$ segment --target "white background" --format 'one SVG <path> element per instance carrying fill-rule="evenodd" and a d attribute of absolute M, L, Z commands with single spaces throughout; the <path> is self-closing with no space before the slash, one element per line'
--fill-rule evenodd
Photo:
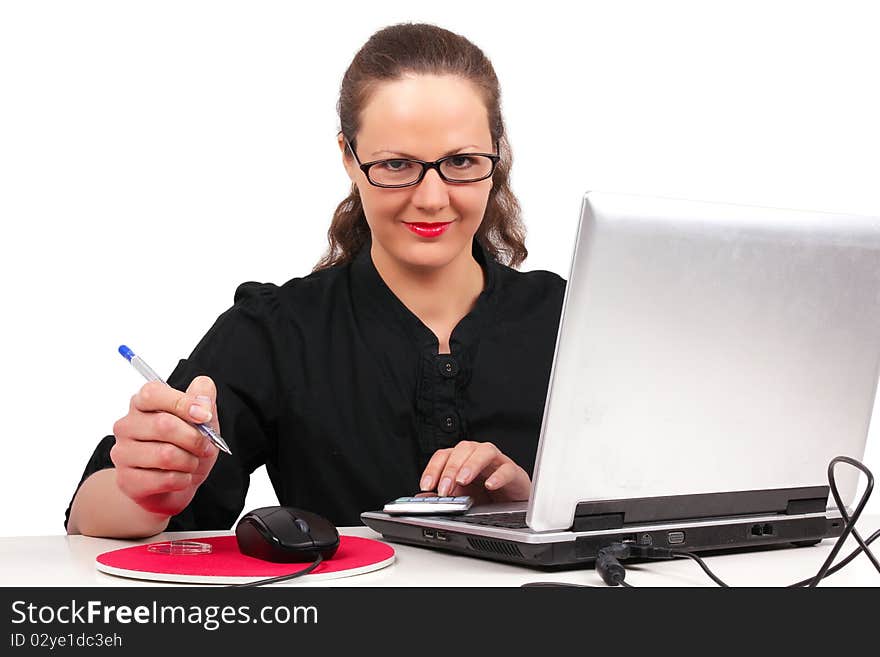
<path fill-rule="evenodd" d="M 115 351 L 125 342 L 166 376 L 231 302 L 236 285 L 247 280 L 282 282 L 308 273 L 323 252 L 331 212 L 349 190 L 334 139 L 338 128 L 335 106 L 341 76 L 357 49 L 374 31 L 390 23 L 426 20 L 460 32 L 482 47 L 497 68 L 515 161 L 512 182 L 524 209 L 530 255 L 523 268 L 567 272 L 581 195 L 591 189 L 875 215 L 880 214 L 880 94 L 877 76 L 880 49 L 872 3 L 752 2 L 431 2 L 41 2 L 32 0 L 0 3 L 0 266 L 2 270 L 2 424 L 1 535 L 61 534 L 63 512 L 95 444 L 127 410 L 129 397 L 143 382 Z M 255 476 L 246 508 L 277 502 L 262 468 Z M 880 475 L 880 438 L 875 421 L 865 463 Z"/>

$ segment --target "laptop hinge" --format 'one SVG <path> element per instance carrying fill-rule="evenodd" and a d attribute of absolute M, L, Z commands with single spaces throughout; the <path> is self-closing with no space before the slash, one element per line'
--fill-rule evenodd
<path fill-rule="evenodd" d="M 825 512 L 829 491 L 828 485 L 782 489 L 769 489 L 750 491 L 735 491 L 700 494 L 580 502 L 577 506 L 572 527 L 572 531 L 590 531 L 621 528 L 627 525 L 642 523 L 687 520 L 715 517 L 727 517 L 774 513 L 792 515 Z"/>
<path fill-rule="evenodd" d="M 609 514 L 579 516 L 575 516 L 572 529 L 577 532 L 584 531 L 595 531 L 600 530 L 615 529 L 623 527 L 624 521 L 624 513 L 611 513 Z"/>
<path fill-rule="evenodd" d="M 785 513 L 788 515 L 795 515 L 822 512 L 826 510 L 827 496 L 819 498 L 793 499 L 789 500 Z"/>

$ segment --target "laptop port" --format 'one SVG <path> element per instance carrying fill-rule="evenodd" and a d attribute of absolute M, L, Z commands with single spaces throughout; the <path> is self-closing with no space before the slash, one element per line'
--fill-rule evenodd
<path fill-rule="evenodd" d="M 685 533 L 682 531 L 672 531 L 667 534 L 667 540 L 669 545 L 675 545 L 684 543 L 685 539 Z"/>
<path fill-rule="evenodd" d="M 768 523 L 764 523 L 762 524 L 756 524 L 752 525 L 750 529 L 750 533 L 751 537 L 755 537 L 774 536 L 775 533 L 772 524 Z"/>
<path fill-rule="evenodd" d="M 446 533 L 444 531 L 438 530 L 436 532 L 436 539 L 440 541 L 448 541 L 448 537 Z"/>
<path fill-rule="evenodd" d="M 422 533 L 423 537 L 431 539 L 435 538 L 435 533 L 433 529 L 425 528 L 423 528 Z"/>

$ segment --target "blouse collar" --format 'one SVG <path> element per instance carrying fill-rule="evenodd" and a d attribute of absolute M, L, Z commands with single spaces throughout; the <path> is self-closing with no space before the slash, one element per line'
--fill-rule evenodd
<path fill-rule="evenodd" d="M 438 338 L 389 288 L 374 265 L 371 255 L 371 241 L 369 238 L 353 259 L 351 264 L 352 284 L 355 304 L 362 300 L 374 306 L 375 315 L 396 329 L 401 329 L 421 347 L 433 349 L 435 354 L 438 347 Z M 488 321 L 498 282 L 497 269 L 499 265 L 475 237 L 472 241 L 472 252 L 475 259 L 480 265 L 484 274 L 484 287 L 471 310 L 455 327 L 450 338 L 450 349 L 455 353 L 475 342 L 482 328 Z"/>

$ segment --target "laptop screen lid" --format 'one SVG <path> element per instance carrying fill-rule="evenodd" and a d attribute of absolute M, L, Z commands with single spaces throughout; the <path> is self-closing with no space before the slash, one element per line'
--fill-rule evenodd
<path fill-rule="evenodd" d="M 583 201 L 551 373 L 526 523 L 536 532 L 571 528 L 577 504 L 584 502 L 707 495 L 827 485 L 827 463 L 838 454 L 863 459 L 880 364 L 880 218 L 592 192 Z M 841 467 L 835 476 L 844 503 L 850 505 L 856 493 L 858 472 Z"/>

